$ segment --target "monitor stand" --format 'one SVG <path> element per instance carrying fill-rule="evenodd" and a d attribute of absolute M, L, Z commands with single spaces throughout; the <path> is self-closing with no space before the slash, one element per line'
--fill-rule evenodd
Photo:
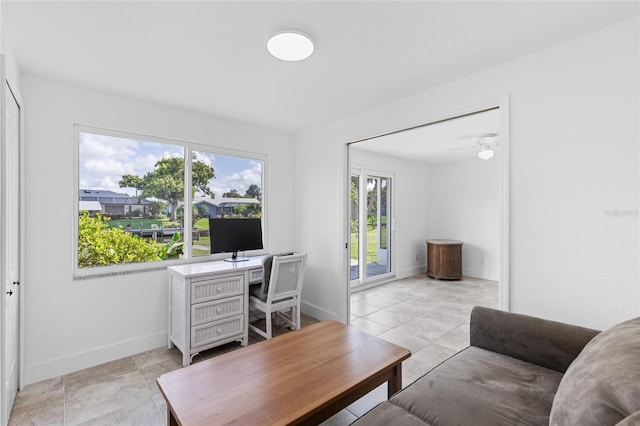
<path fill-rule="evenodd" d="M 224 261 L 229 262 L 239 262 L 248 261 L 249 259 L 250 258 L 242 257 L 238 257 L 238 252 L 236 251 L 234 251 L 231 258 L 224 259 Z"/>

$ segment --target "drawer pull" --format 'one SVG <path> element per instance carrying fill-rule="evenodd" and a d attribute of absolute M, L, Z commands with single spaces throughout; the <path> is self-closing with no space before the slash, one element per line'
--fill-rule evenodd
<path fill-rule="evenodd" d="M 216 291 L 219 293 L 222 292 L 222 287 L 218 286 L 220 287 L 217 287 Z"/>
<path fill-rule="evenodd" d="M 222 311 L 222 310 L 219 306 L 216 310 L 216 313 L 220 314 Z"/>
<path fill-rule="evenodd" d="M 222 329 L 220 328 L 218 328 L 217 331 L 218 334 L 222 333 Z"/>

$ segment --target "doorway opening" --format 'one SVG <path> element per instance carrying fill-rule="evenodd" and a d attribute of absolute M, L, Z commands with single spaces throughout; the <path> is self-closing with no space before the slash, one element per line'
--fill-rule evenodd
<path fill-rule="evenodd" d="M 509 231 L 509 134 L 508 97 L 504 97 L 499 103 L 444 119 L 355 141 L 347 145 L 350 193 L 348 217 L 348 232 L 350 245 L 348 267 L 348 318 L 352 320 L 368 316 L 375 308 L 362 299 L 360 313 L 352 313 L 351 294 L 384 283 L 425 274 L 427 261 L 425 239 L 446 238 L 466 241 L 463 251 L 463 274 L 469 278 L 492 281 L 498 288 L 498 301 L 495 307 L 508 311 Z M 388 199 L 387 234 L 389 245 L 389 270 L 382 270 L 388 279 L 380 279 L 366 264 L 381 266 L 385 260 L 385 252 L 366 245 L 367 232 L 381 232 L 373 227 L 365 228 L 363 221 L 376 214 L 376 209 L 367 209 L 370 200 L 364 194 L 368 187 L 382 189 L 382 184 L 375 181 L 376 173 L 372 171 L 383 170 L 392 177 L 389 186 L 392 190 Z M 487 177 L 493 180 L 494 189 L 490 199 L 472 199 L 484 190 Z M 464 208 L 441 207 L 442 200 L 450 201 L 453 207 L 459 199 L 469 200 Z M 451 170 L 462 170 L 468 186 L 459 193 L 457 185 L 461 180 L 460 175 Z M 473 216 L 481 201 L 490 214 Z M 476 180 L 474 169 L 485 166 L 486 174 Z M 491 229 L 491 241 L 487 243 L 487 229 Z M 485 159 L 486 153 L 487 148 L 492 149 L 492 155 Z M 466 221 L 464 227 L 457 226 L 461 218 Z M 365 295 L 359 294 L 353 301 L 360 301 Z M 421 174 L 420 168 L 428 171 Z"/>

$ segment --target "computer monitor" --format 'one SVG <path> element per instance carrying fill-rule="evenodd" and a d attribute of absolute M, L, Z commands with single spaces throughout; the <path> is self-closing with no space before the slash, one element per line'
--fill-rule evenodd
<path fill-rule="evenodd" d="M 249 260 L 246 257 L 238 257 L 238 251 L 257 250 L 263 248 L 262 231 L 260 218 L 209 218 L 209 226 L 211 249 L 211 253 L 232 253 L 232 257 L 224 260 L 236 262 Z"/>

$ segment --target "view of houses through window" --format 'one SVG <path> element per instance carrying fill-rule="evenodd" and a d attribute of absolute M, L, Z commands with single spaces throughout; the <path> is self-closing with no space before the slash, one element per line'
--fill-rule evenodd
<path fill-rule="evenodd" d="M 78 268 L 149 262 L 210 255 L 209 217 L 262 217 L 262 181 L 263 159 L 251 158 L 195 149 L 178 142 L 157 141 L 132 135 L 125 135 L 82 128 L 78 130 L 78 181 L 77 264 Z M 185 190 L 185 164 L 189 163 L 191 190 Z M 185 224 L 185 208 L 191 210 L 190 220 Z"/>

